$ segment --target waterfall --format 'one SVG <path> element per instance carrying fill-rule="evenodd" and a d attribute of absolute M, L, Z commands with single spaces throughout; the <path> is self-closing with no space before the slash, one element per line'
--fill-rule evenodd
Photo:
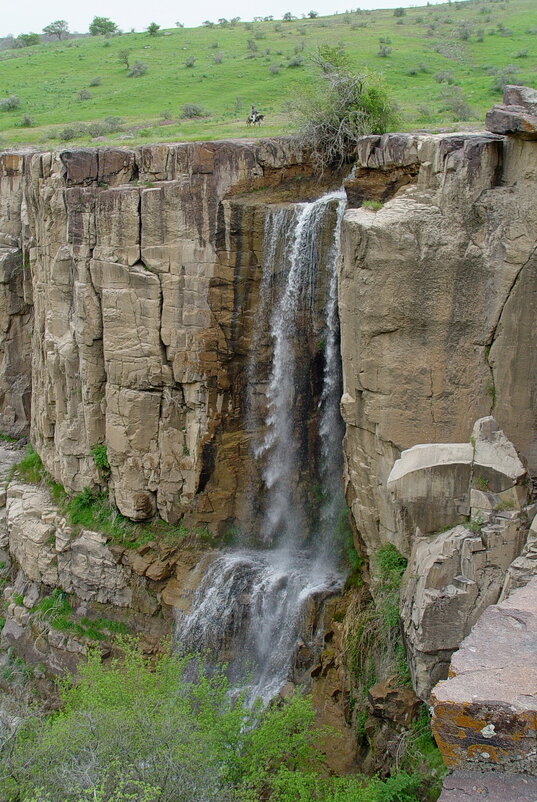
<path fill-rule="evenodd" d="M 341 223 L 345 206 L 345 194 L 338 190 L 312 202 L 268 209 L 265 217 L 263 270 L 258 311 L 247 372 L 249 386 L 244 425 L 253 433 L 259 433 L 252 446 L 261 488 L 256 548 L 251 548 L 252 536 L 245 537 L 242 546 L 215 557 L 193 596 L 190 612 L 177 615 L 177 639 L 184 650 L 197 650 L 217 656 L 228 663 L 230 679 L 237 690 L 244 690 L 251 701 L 259 697 L 267 703 L 288 680 L 298 649 L 313 657 L 319 634 L 316 623 L 323 600 L 340 589 L 342 577 L 336 540 L 337 523 L 344 503 L 341 478 L 341 445 L 343 432 L 339 409 L 341 387 L 337 301 L 337 266 Z M 323 363 L 320 391 L 315 404 L 311 404 L 315 379 L 315 338 L 320 337 Z M 273 347 L 269 375 L 262 377 L 257 351 L 266 337 Z M 311 501 L 313 476 L 319 484 L 317 504 Z M 316 425 L 317 437 L 311 443 L 310 431 Z"/>

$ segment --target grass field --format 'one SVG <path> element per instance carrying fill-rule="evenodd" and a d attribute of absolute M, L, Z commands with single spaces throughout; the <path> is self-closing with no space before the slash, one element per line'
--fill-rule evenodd
<path fill-rule="evenodd" d="M 123 144 L 284 134 L 293 130 L 289 107 L 297 93 L 312 80 L 313 70 L 308 58 L 321 44 L 344 45 L 357 71 L 365 68 L 382 74 L 389 92 L 400 107 L 400 130 L 482 122 L 486 110 L 501 98 L 501 86 L 507 82 L 537 86 L 537 1 L 533 0 L 468 0 L 407 9 L 401 17 L 392 10 L 348 12 L 330 17 L 282 22 L 274 21 L 162 31 L 158 36 L 135 32 L 109 38 L 89 37 L 0 52 L 0 99 L 16 95 L 21 103 L 16 109 L 0 111 L 0 147 L 17 145 L 60 146 L 72 141 L 81 144 Z M 251 103 L 267 116 L 264 126 L 253 131 L 244 125 Z M 181 119 L 181 108 L 186 104 L 200 105 L 209 116 L 197 119 Z M 120 54 L 127 49 L 129 66 L 141 61 L 148 70 L 139 77 L 130 77 Z"/>

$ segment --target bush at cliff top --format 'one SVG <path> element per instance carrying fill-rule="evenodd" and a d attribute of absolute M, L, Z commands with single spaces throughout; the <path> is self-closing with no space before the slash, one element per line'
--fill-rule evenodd
<path fill-rule="evenodd" d="M 352 159 L 358 138 L 366 134 L 381 134 L 396 127 L 398 120 L 395 108 L 379 78 L 367 72 L 356 74 L 351 71 L 347 57 L 342 47 L 320 47 L 317 56 L 313 59 L 319 71 L 319 79 L 313 90 L 306 91 L 296 104 L 295 110 L 300 126 L 299 135 L 305 148 L 309 150 L 320 167 L 339 166 Z"/>
<path fill-rule="evenodd" d="M 76 684 L 66 681 L 60 684 L 62 710 L 44 718 L 34 713 L 20 726 L 15 742 L 9 736 L 2 745 L 0 771 L 0 798 L 6 802 L 124 802 L 128 799 L 149 802 L 257 802 L 262 798 L 271 802 L 415 802 L 421 778 L 401 772 L 386 781 L 356 777 L 335 778 L 327 776 L 321 755 L 315 745 L 321 733 L 314 728 L 314 713 L 309 700 L 297 697 L 264 710 L 257 708 L 250 710 L 231 695 L 223 673 L 204 674 L 192 657 L 163 656 L 153 668 L 130 641 L 124 640 L 124 658 L 104 668 L 97 652 L 90 653 L 87 663 L 81 666 Z"/>

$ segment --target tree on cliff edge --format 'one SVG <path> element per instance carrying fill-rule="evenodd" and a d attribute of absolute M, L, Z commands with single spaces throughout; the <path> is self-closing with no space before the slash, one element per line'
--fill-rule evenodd
<path fill-rule="evenodd" d="M 366 72 L 357 75 L 351 71 L 348 57 L 343 48 L 325 45 L 320 47 L 313 61 L 318 70 L 318 78 L 312 90 L 306 91 L 295 104 L 295 117 L 299 125 L 299 136 L 304 147 L 311 152 L 313 159 L 321 169 L 331 166 L 341 166 L 352 158 L 357 141 L 363 135 L 384 133 L 397 125 L 396 107 L 390 99 L 379 77 Z"/>

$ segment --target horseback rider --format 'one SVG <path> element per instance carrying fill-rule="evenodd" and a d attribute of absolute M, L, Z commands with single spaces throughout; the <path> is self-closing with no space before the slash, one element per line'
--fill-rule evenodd
<path fill-rule="evenodd" d="M 257 119 L 258 113 L 258 111 L 254 105 L 252 105 L 251 108 L 251 112 L 250 117 L 253 123 L 255 123 Z"/>

